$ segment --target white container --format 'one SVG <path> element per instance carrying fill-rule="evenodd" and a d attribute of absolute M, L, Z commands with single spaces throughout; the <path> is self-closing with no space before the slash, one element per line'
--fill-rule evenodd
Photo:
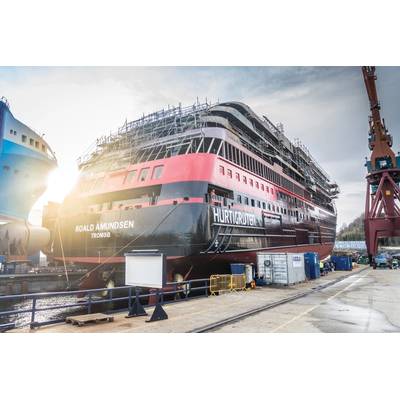
<path fill-rule="evenodd" d="M 245 270 L 246 284 L 250 284 L 252 282 L 253 278 L 253 266 L 248 264 L 245 265 Z"/>
<path fill-rule="evenodd" d="M 287 285 L 302 282 L 306 280 L 304 262 L 304 253 L 257 253 L 257 270 L 259 278 L 265 280 L 267 284 L 278 284 Z"/>

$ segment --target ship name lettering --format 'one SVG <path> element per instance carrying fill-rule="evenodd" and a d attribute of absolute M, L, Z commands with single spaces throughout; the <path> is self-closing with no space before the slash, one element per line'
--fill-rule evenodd
<path fill-rule="evenodd" d="M 254 214 L 231 210 L 218 208 L 216 207 L 212 207 L 213 214 L 213 218 L 214 222 L 218 223 L 234 225 L 256 226 L 256 219 Z"/>
<path fill-rule="evenodd" d="M 105 222 L 94 224 L 85 224 L 75 225 L 75 233 L 89 232 L 93 232 L 106 231 L 122 229 L 129 229 L 134 228 L 134 220 L 124 220 L 122 221 Z"/>

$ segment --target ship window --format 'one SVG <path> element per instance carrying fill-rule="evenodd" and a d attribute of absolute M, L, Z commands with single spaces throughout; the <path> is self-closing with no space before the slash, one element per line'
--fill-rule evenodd
<path fill-rule="evenodd" d="M 43 143 L 42 145 L 42 151 L 45 152 L 46 152 L 46 147 Z"/>
<path fill-rule="evenodd" d="M 239 155 L 239 151 L 235 146 L 234 148 L 234 162 L 237 164 L 239 164 L 240 160 Z"/>
<path fill-rule="evenodd" d="M 236 172 L 235 174 L 236 180 L 240 181 L 240 174 Z"/>
<path fill-rule="evenodd" d="M 250 186 L 253 186 L 253 179 L 249 179 Z"/>
<path fill-rule="evenodd" d="M 256 180 L 255 185 L 257 189 L 259 188 L 259 184 Z"/>
<path fill-rule="evenodd" d="M 106 211 L 107 210 L 111 210 L 112 206 L 112 203 L 110 202 L 104 202 L 102 206 L 102 210 Z"/>
<path fill-rule="evenodd" d="M 154 168 L 152 176 L 152 179 L 160 179 L 162 175 L 163 170 L 163 166 L 158 166 L 154 167 Z"/>
<path fill-rule="evenodd" d="M 245 197 L 244 200 L 244 204 L 248 205 L 249 204 L 249 200 L 248 197 Z"/>
<path fill-rule="evenodd" d="M 206 137 L 203 142 L 203 144 L 201 152 L 207 153 L 209 152 L 211 143 L 213 139 L 209 137 Z"/>
<path fill-rule="evenodd" d="M 188 148 L 190 144 L 191 143 L 185 143 L 183 144 L 182 144 L 179 150 L 179 155 L 183 155 L 187 153 Z"/>
<path fill-rule="evenodd" d="M 143 168 L 140 173 L 140 175 L 139 180 L 144 182 L 147 177 L 149 172 L 149 168 Z"/>
<path fill-rule="evenodd" d="M 221 141 L 221 139 L 214 139 L 210 149 L 210 153 L 215 154 L 217 154 Z"/>
<path fill-rule="evenodd" d="M 271 211 L 271 205 L 272 204 L 268 203 L 268 210 Z"/>
<path fill-rule="evenodd" d="M 27 140 L 27 136 L 26 135 L 22 135 L 22 141 L 24 144 Z"/>
<path fill-rule="evenodd" d="M 247 180 L 246 176 L 243 176 L 243 181 L 246 185 L 247 184 Z"/>
<path fill-rule="evenodd" d="M 39 142 L 37 141 L 35 141 L 35 147 L 38 148 L 39 148 Z"/>
<path fill-rule="evenodd" d="M 156 156 L 155 159 L 160 159 L 164 158 L 165 154 L 166 148 L 165 146 L 160 146 L 159 148 Z"/>
<path fill-rule="evenodd" d="M 34 141 L 31 137 L 30 139 L 30 145 L 33 146 L 34 145 Z"/>
<path fill-rule="evenodd" d="M 269 193 L 269 187 L 267 185 L 266 188 L 267 193 Z"/>
<path fill-rule="evenodd" d="M 232 162 L 237 163 L 236 156 L 236 149 L 233 145 L 231 151 L 232 151 L 231 160 Z"/>
<path fill-rule="evenodd" d="M 274 191 L 272 187 L 271 190 L 271 194 L 274 194 Z"/>
<path fill-rule="evenodd" d="M 232 178 L 232 170 L 228 169 L 227 170 L 227 174 L 229 178 Z"/>
<path fill-rule="evenodd" d="M 219 167 L 219 171 L 223 176 L 225 174 L 224 167 L 220 165 Z"/>
<path fill-rule="evenodd" d="M 260 208 L 261 208 L 261 204 L 260 201 L 257 201 L 257 207 Z"/>
<path fill-rule="evenodd" d="M 126 183 L 128 183 L 132 181 L 136 176 L 137 171 L 135 170 L 133 170 L 129 172 L 126 177 L 125 182 Z"/>
<path fill-rule="evenodd" d="M 266 209 L 266 205 L 264 201 L 262 204 L 262 208 L 265 210 Z"/>
<path fill-rule="evenodd" d="M 264 191 L 264 186 L 265 185 L 261 184 L 261 190 Z"/>
<path fill-rule="evenodd" d="M 241 195 L 237 195 L 237 202 L 241 204 L 242 202 L 242 200 Z"/>
<path fill-rule="evenodd" d="M 254 207 L 255 207 L 255 200 L 253 199 L 251 199 L 251 206 Z"/>

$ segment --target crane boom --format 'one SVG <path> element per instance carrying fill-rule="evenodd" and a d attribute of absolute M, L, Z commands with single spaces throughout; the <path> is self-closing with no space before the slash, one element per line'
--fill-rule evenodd
<path fill-rule="evenodd" d="M 375 71 L 375 67 L 362 67 L 363 76 L 369 100 L 371 114 L 369 118 L 369 147 L 371 152 L 370 160 L 366 162 L 368 173 L 366 177 L 367 181 L 367 190 L 365 208 L 365 216 L 364 223 L 366 244 L 371 263 L 377 252 L 379 238 L 385 238 L 389 237 L 400 236 L 400 191 L 399 187 L 400 177 L 400 156 L 396 156 L 392 149 L 392 138 L 385 126 L 384 120 L 381 118 L 379 101 L 375 82 L 377 78 Z"/>

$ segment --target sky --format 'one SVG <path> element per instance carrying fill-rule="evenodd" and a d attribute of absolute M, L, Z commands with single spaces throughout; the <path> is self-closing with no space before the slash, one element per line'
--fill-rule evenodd
<path fill-rule="evenodd" d="M 48 189 L 35 205 L 30 216 L 30 221 L 39 225 L 41 209 L 48 201 L 61 201 L 72 187 L 78 175 L 76 159 L 83 154 L 98 137 L 115 130 L 125 122 L 136 119 L 143 115 L 172 105 L 189 105 L 197 101 L 241 101 L 247 103 L 258 115 L 266 115 L 274 124 L 281 122 L 289 139 L 299 138 L 333 180 L 339 184 L 341 193 L 336 203 L 338 214 L 338 227 L 350 222 L 363 211 L 365 191 L 365 156 L 370 154 L 367 146 L 369 105 L 360 67 L 0 67 L 0 95 L 8 99 L 14 116 L 39 133 L 43 135 L 57 156 L 59 167 L 50 177 Z M 400 150 L 400 115 L 398 111 L 400 94 L 400 67 L 379 67 L 377 85 L 383 116 L 394 139 L 394 151 Z"/>

